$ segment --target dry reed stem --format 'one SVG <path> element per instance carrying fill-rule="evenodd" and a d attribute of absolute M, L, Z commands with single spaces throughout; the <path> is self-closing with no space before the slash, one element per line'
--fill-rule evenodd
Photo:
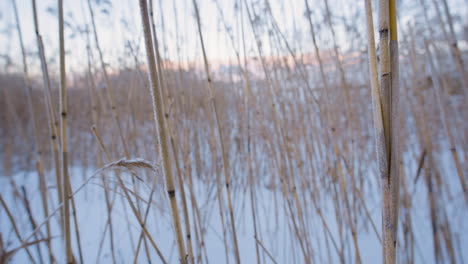
<path fill-rule="evenodd" d="M 260 245 L 260 246 L 267 255 L 272 262 L 276 264 L 277 264 L 277 262 L 272 255 L 268 250 L 263 244 L 262 242 L 255 237 L 254 238 L 256 242 L 256 244 Z"/>
<path fill-rule="evenodd" d="M 67 122 L 67 104 L 66 81 L 65 55 L 64 32 L 63 7 L 63 0 L 58 0 L 58 13 L 59 35 L 60 57 L 60 113 L 61 133 L 62 165 L 63 186 L 61 186 L 63 194 L 63 200 L 64 230 L 63 232 L 65 240 L 65 250 L 66 260 L 68 264 L 74 263 L 71 241 L 70 215 L 70 187 L 70 179 L 68 171 L 68 165 Z"/>
<path fill-rule="evenodd" d="M 245 94 L 245 102 L 247 114 L 247 151 L 248 155 L 247 156 L 248 170 L 250 190 L 250 200 L 251 204 L 252 218 L 254 233 L 254 237 L 256 240 L 259 236 L 259 232 L 257 229 L 257 225 L 256 198 L 256 193 L 254 185 L 255 184 L 254 180 L 252 158 L 252 148 L 255 146 L 251 138 L 251 118 L 250 114 L 251 104 L 251 100 L 252 94 L 248 72 L 248 67 L 247 62 L 245 38 L 244 21 L 244 1 L 241 1 L 241 22 L 242 38 L 242 42 L 244 53 L 244 67 L 243 74 L 245 85 L 244 84 Z M 259 243 L 255 243 L 256 257 L 257 263 L 261 264 L 259 245 Z M 239 65 L 243 65 L 241 63 L 239 57 Z M 232 39 L 232 44 L 234 47 L 234 42 Z M 267 253 L 266 249 L 264 249 Z M 274 260 L 273 258 L 270 259 Z"/>
<path fill-rule="evenodd" d="M 165 259 L 156 243 L 152 237 L 149 233 L 146 227 L 146 218 L 144 221 L 141 216 L 129 194 L 129 190 L 126 188 L 124 183 L 119 173 L 116 173 L 117 180 L 130 206 L 132 211 L 137 219 L 142 229 L 142 231 L 146 236 L 157 253 L 162 262 L 166 264 L 168 263 Z M 129 169 L 133 167 L 143 168 L 150 169 L 156 172 L 156 166 L 149 162 L 141 159 L 130 160 L 122 159 L 117 161 L 110 163 L 100 169 L 100 171 L 110 168 L 115 167 L 123 167 Z M 98 129 L 93 128 L 93 133 L 98 142 L 101 149 L 106 155 L 107 160 L 110 161 L 110 157 L 109 152 L 103 142 L 97 130 Z M 93 174 L 96 175 L 97 173 Z"/>
<path fill-rule="evenodd" d="M 110 198 L 109 191 L 107 185 L 107 180 L 102 176 L 102 183 L 103 181 L 105 200 L 107 209 L 107 213 L 108 219 L 106 227 L 109 226 L 110 245 L 112 258 L 113 263 L 116 263 L 116 259 L 114 245 L 114 237 L 112 219 L 112 211 L 113 203 L 115 200 L 115 194 L 113 200 L 114 201 L 110 202 Z M 88 43 L 87 47 L 88 55 L 88 73 L 90 81 L 89 89 L 91 102 L 92 118 L 93 123 L 92 130 L 96 130 L 96 126 L 98 122 L 97 106 L 96 99 L 94 95 L 94 92 L 96 89 L 95 85 L 91 71 L 91 52 L 89 46 L 89 34 L 87 34 L 88 38 L 87 37 Z M 99 167 L 102 167 L 102 157 L 98 153 L 100 147 L 96 146 L 97 163 Z M 97 261 L 99 260 L 100 252 L 102 251 L 98 251 Z"/>
<path fill-rule="evenodd" d="M 380 100 L 382 108 L 383 132 L 386 144 L 385 148 L 381 147 L 380 138 L 382 138 L 382 134 L 376 134 L 377 141 L 379 168 L 382 187 L 383 203 L 382 219 L 383 237 L 383 259 L 385 264 L 393 264 L 396 260 L 396 242 L 398 211 L 399 161 L 400 157 L 398 148 L 399 136 L 398 138 L 399 126 L 398 101 L 399 97 L 398 86 L 398 46 L 396 14 L 395 0 L 381 0 L 379 3 L 379 28 L 381 53 L 380 68 L 381 72 L 380 89 Z M 385 157 L 381 151 L 379 151 L 386 148 Z M 382 131 L 375 131 L 378 133 Z"/>
<path fill-rule="evenodd" d="M 185 229 L 186 245 L 188 249 L 188 257 L 189 263 L 194 263 L 194 256 L 192 243 L 191 239 L 190 220 L 188 212 L 187 200 L 183 183 L 183 179 L 178 157 L 175 136 L 173 132 L 170 117 L 170 113 L 169 106 L 162 100 L 164 106 L 165 112 L 165 122 L 170 141 L 171 146 L 176 168 L 176 172 L 182 199 L 182 206 L 184 219 Z M 150 0 L 149 9 L 154 41 L 155 49 L 157 71 L 159 74 L 159 84 L 164 94 L 164 91 L 168 91 L 168 87 L 166 86 L 164 82 L 167 78 L 164 71 L 159 49 L 159 45 L 154 19 L 152 4 L 152 0 Z"/>
<path fill-rule="evenodd" d="M 204 63 L 205 71 L 209 88 L 209 98 L 216 125 L 216 128 L 222 156 L 226 191 L 228 204 L 228 208 L 230 219 L 232 240 L 233 240 L 236 263 L 240 264 L 240 255 L 237 236 L 236 226 L 232 202 L 231 187 L 231 183 L 229 162 L 225 148 L 222 130 L 220 123 L 218 111 L 216 104 L 214 89 L 207 58 L 203 36 L 201 26 L 200 15 L 198 6 L 195 0 L 193 0 L 194 9 L 195 9 L 196 20 L 198 27 L 198 33 L 201 45 Z"/>
<path fill-rule="evenodd" d="M 442 27 L 445 38 L 449 43 L 451 49 L 451 53 L 456 65 L 457 71 L 459 72 L 462 83 L 462 92 L 465 97 L 465 102 L 468 102 L 467 92 L 468 86 L 468 75 L 465 69 L 463 58 L 458 43 L 454 28 L 452 15 L 451 15 L 447 0 L 441 0 L 442 4 L 449 28 L 450 34 L 447 33 L 445 26 L 442 19 L 442 15 L 439 9 L 437 1 L 433 1 L 436 8 L 437 15 L 440 20 L 440 24 Z"/>
<path fill-rule="evenodd" d="M 37 224 L 32 212 L 26 190 L 24 186 L 21 186 L 22 196 L 22 200 L 28 216 L 29 221 L 33 230 L 37 229 Z M 44 263 L 44 258 L 43 260 L 42 252 L 40 247 L 40 243 L 36 244 L 37 254 L 38 252 L 39 263 Z M 41 235 L 43 237 L 42 233 L 37 234 L 36 232 L 35 237 L 36 240 L 40 240 Z"/>
<path fill-rule="evenodd" d="M 17 238 L 20 242 L 21 244 L 25 244 L 26 243 L 23 239 L 20 233 L 19 229 L 13 216 L 6 203 L 3 198 L 1 194 L 0 195 L 0 202 L 5 210 L 13 228 L 13 230 Z M 30 261 L 35 264 L 36 262 L 30 251 L 28 247 L 24 247 L 25 250 L 28 256 Z"/>
<path fill-rule="evenodd" d="M 286 137 L 286 132 L 284 126 L 281 124 L 278 106 L 275 101 L 278 97 L 277 93 L 279 86 L 276 76 L 272 79 L 264 58 L 258 33 L 254 25 L 253 18 L 247 3 L 245 3 L 249 20 L 255 39 L 257 49 L 264 74 L 266 78 L 266 85 L 268 88 L 268 99 L 273 111 L 275 128 L 280 139 L 279 142 L 279 147 L 284 146 L 284 151 L 279 151 L 282 157 L 281 164 L 284 171 L 280 171 L 279 175 L 281 184 L 282 193 L 287 202 L 287 208 L 291 214 L 291 220 L 292 220 L 295 233 L 299 241 L 300 247 L 305 260 L 310 261 L 311 254 L 309 245 L 310 243 L 305 244 L 307 241 L 307 237 L 302 235 L 299 224 L 305 227 L 303 212 L 301 204 L 299 199 L 295 182 L 287 176 L 293 174 L 287 170 L 292 168 L 291 156 L 289 154 L 289 150 L 292 149 Z M 299 225 L 294 216 L 294 209 L 293 205 L 294 205 L 298 213 Z M 289 193 L 292 193 L 293 199 L 293 204 L 289 197 Z M 284 107 L 280 102 L 280 109 L 284 111 Z"/>
<path fill-rule="evenodd" d="M 116 124 L 118 130 L 118 134 L 126 157 L 129 158 L 129 154 L 127 146 L 124 137 L 119 116 L 117 106 L 113 94 L 113 89 L 110 81 L 105 62 L 104 61 L 102 50 L 99 44 L 99 40 L 97 32 L 94 14 L 91 4 L 91 0 L 88 0 L 88 6 L 94 33 L 95 43 L 97 47 L 100 61 L 101 63 L 101 68 L 105 79 L 106 89 L 110 105 L 114 120 Z"/>
<path fill-rule="evenodd" d="M 141 20 L 143 26 L 147 60 L 149 68 L 150 87 L 150 91 L 152 98 L 154 121 L 158 130 L 157 145 L 157 150 L 160 154 L 162 159 L 162 165 L 166 183 L 166 188 L 170 202 L 173 223 L 178 247 L 179 259 L 180 263 L 187 263 L 186 255 L 180 220 L 177 205 L 175 189 L 169 154 L 169 149 L 167 141 L 166 128 L 163 115 L 163 95 L 160 87 L 157 83 L 155 56 L 153 50 L 153 41 L 151 35 L 150 21 L 148 15 L 148 8 L 146 0 L 139 0 Z"/>
<path fill-rule="evenodd" d="M 442 86 L 440 83 L 440 79 L 436 71 L 434 63 L 432 58 L 432 54 L 426 40 L 425 46 L 427 55 L 427 59 L 430 67 L 431 77 L 432 78 L 435 90 L 434 92 L 437 103 L 440 109 L 440 114 L 442 122 L 443 127 L 447 138 L 450 149 L 451 155 L 454 162 L 457 173 L 466 203 L 468 204 L 468 186 L 466 182 L 461 163 L 458 157 L 456 150 L 455 142 L 451 128 L 451 127 L 448 123 L 448 118 L 447 111 L 444 104 L 442 96 Z"/>
<path fill-rule="evenodd" d="M 46 104 L 47 119 L 49 124 L 49 129 L 51 144 L 54 160 L 54 164 L 56 179 L 56 186 L 62 186 L 61 171 L 60 173 L 59 148 L 57 142 L 58 123 L 56 118 L 52 100 L 50 82 L 43 44 L 41 34 L 40 36 L 37 14 L 36 5 L 36 1 L 32 0 L 34 23 L 35 29 L 40 61 L 43 78 L 44 90 L 44 96 Z M 47 201 L 47 192 L 44 181 L 41 181 L 42 188 L 44 191 L 42 192 L 43 196 L 43 200 Z M 62 188 L 58 187 L 57 190 L 59 204 L 63 200 Z M 49 248 L 50 262 L 53 263 L 52 249 L 49 243 Z M 44 206 L 46 212 L 45 216 L 48 216 L 47 202 Z M 48 235 L 50 238 L 50 226 L 48 223 L 47 228 Z M 63 215 L 61 215 L 60 222 L 61 226 L 63 223 Z M 38 170 L 42 170 L 39 166 Z"/>
<path fill-rule="evenodd" d="M 43 170 L 42 151 L 39 139 L 39 130 L 37 121 L 37 117 L 35 112 L 32 97 L 32 81 L 29 75 L 25 48 L 24 46 L 22 34 L 18 12 L 16 4 L 16 0 L 12 0 L 17 31 L 19 39 L 20 46 L 22 58 L 24 79 L 25 79 L 25 89 L 26 91 L 28 111 L 32 121 L 32 127 L 34 139 L 36 155 L 36 169 L 38 174 L 40 186 L 42 186 L 42 191 L 41 196 L 42 200 L 42 204 L 45 217 L 49 216 L 48 215 L 47 188 L 46 190 L 45 185 L 46 187 L 45 176 Z M 52 260 L 52 250 L 50 240 L 46 241 L 48 248 L 49 252 L 50 260 Z M 50 237 L 50 225 L 49 222 L 46 226 L 47 235 Z M 37 244 L 38 249 L 40 254 L 39 244 Z M 40 257 L 41 263 L 42 261 L 42 257 Z"/>

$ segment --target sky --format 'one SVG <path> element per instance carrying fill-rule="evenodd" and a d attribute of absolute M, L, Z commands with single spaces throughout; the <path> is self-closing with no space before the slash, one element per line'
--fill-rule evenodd
<path fill-rule="evenodd" d="M 138 2 L 134 0 L 120 0 L 110 1 L 110 5 L 101 0 L 98 6 L 94 0 L 93 7 L 95 11 L 96 21 L 100 44 L 103 49 L 105 61 L 116 67 L 119 63 L 118 57 L 122 56 L 127 40 L 136 43 L 141 53 L 144 49 Z M 196 25 L 192 0 L 163 1 L 155 0 L 154 6 L 155 14 L 156 30 L 166 44 L 164 56 L 172 60 L 178 60 L 177 49 L 177 43 L 180 47 L 182 60 L 192 60 L 201 58 L 201 50 Z M 220 14 L 213 0 L 199 0 L 204 38 L 209 59 L 227 60 L 234 59 L 235 54 L 228 36 L 220 19 Z M 46 56 L 50 61 L 58 54 L 58 31 L 57 20 L 55 12 L 57 0 L 39 0 L 37 2 L 40 30 L 43 37 L 46 51 Z M 0 54 L 7 54 L 13 58 L 15 62 L 19 62 L 20 53 L 11 0 L 2 0 L 0 4 L 1 15 L 0 26 L 1 30 L 8 34 L 0 35 Z M 303 16 L 304 9 L 302 1 L 292 1 L 288 3 L 281 1 L 271 1 L 272 10 L 283 32 L 292 34 L 293 27 L 299 28 L 307 34 L 308 27 Z M 86 65 L 86 39 L 84 35 L 74 34 L 68 26 L 66 30 L 66 49 L 68 53 L 67 62 L 70 68 L 77 69 Z M 36 42 L 34 33 L 31 0 L 17 0 L 21 27 L 25 45 L 28 52 L 36 52 Z M 90 23 L 90 17 L 86 0 L 72 1 L 64 0 L 64 12 L 66 21 L 74 27 L 84 28 L 86 23 Z M 231 26 L 240 46 L 240 23 L 240 17 L 234 13 L 234 1 L 218 0 L 227 24 Z M 256 50 L 253 45 L 251 29 L 245 16 L 244 27 L 249 52 L 255 54 Z M 39 66 L 39 61 L 32 55 L 27 63 L 33 63 L 34 67 Z M 264 47 L 269 46 L 265 40 Z M 179 32 L 177 39 L 176 28 Z"/>
<path fill-rule="evenodd" d="M 141 19 L 137 0 L 91 0 L 95 15 L 100 44 L 103 50 L 105 62 L 109 64 L 111 69 L 122 65 L 133 66 L 134 61 L 126 45 L 129 41 L 137 51 L 140 62 L 145 64 Z M 201 53 L 192 0 L 154 0 L 154 9 L 156 29 L 161 41 L 166 44 L 162 54 L 164 58 L 174 61 L 200 61 Z M 87 0 L 64 0 L 65 21 L 71 26 L 66 27 L 67 70 L 74 72 L 83 70 L 87 66 L 86 35 L 74 32 L 73 28 L 85 29 L 90 22 Z M 305 15 L 305 6 L 302 0 L 293 1 L 269 0 L 272 12 L 281 30 L 295 50 L 300 49 L 304 52 L 312 52 L 310 30 Z M 202 27 L 208 57 L 210 61 L 235 61 L 234 49 L 222 22 L 221 15 L 214 0 L 197 0 L 201 13 Z M 336 35 L 342 52 L 357 48 L 351 43 L 357 39 L 351 34 L 344 34 L 344 17 L 349 24 L 364 25 L 364 1 L 329 0 L 334 19 Z M 58 71 L 58 29 L 56 11 L 57 0 L 37 0 L 40 31 L 43 37 L 46 55 L 51 73 Z M 10 71 L 20 69 L 21 64 L 19 44 L 12 4 L 12 0 L 1 0 L 0 5 L 0 56 L 9 56 L 14 64 Z M 23 38 L 28 55 L 28 62 L 33 73 L 39 73 L 40 70 L 33 25 L 31 0 L 14 0 L 17 2 Z M 222 12 L 222 17 L 231 28 L 238 49 L 242 50 L 241 35 L 242 21 L 234 0 L 217 0 Z M 400 23 L 404 24 L 413 19 L 416 0 L 400 1 Z M 324 5 L 322 0 L 308 0 L 312 11 L 312 19 L 316 25 L 323 24 L 323 11 Z M 251 28 L 245 15 L 243 22 L 247 46 L 246 51 L 248 56 L 257 56 Z M 332 48 L 330 32 L 325 28 L 321 28 L 319 36 L 319 45 L 323 51 Z M 459 15 L 467 14 L 466 0 L 449 0 L 452 11 Z M 267 57 L 272 50 L 268 43 L 267 31 L 262 33 L 262 45 Z M 4 71 L 5 60 L 0 58 L 0 71 Z M 94 41 L 92 41 L 94 59 L 98 59 Z M 263 4 L 255 6 L 257 11 L 263 6 L 264 1 L 257 1 Z M 358 28 L 360 34 L 365 32 L 363 28 Z M 375 24 L 378 14 L 374 13 Z M 176 51 L 179 45 L 180 54 Z M 374 10 L 377 5 L 374 0 Z"/>

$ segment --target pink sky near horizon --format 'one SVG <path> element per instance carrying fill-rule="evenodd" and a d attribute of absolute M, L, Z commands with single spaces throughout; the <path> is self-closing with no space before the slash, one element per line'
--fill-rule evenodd
<path fill-rule="evenodd" d="M 125 44 L 129 39 L 138 47 L 140 64 L 147 63 L 142 53 L 144 49 L 142 39 L 138 1 L 133 0 L 114 0 L 107 16 L 101 11 L 103 6 L 94 6 L 96 21 L 100 44 L 103 50 L 105 62 L 112 68 L 119 68 L 122 64 L 122 56 L 128 65 L 133 66 L 133 61 L 125 52 Z M 193 9 L 192 0 L 154 0 L 155 22 L 160 41 L 167 43 L 162 56 L 169 61 L 198 62 L 201 58 L 201 52 Z M 293 48 L 307 54 L 313 51 L 310 38 L 310 30 L 304 14 L 304 1 L 292 1 L 270 0 L 273 14 L 281 30 Z M 213 64 L 222 64 L 229 61 L 237 61 L 229 38 L 219 17 L 219 13 L 213 0 L 199 0 L 205 42 L 208 57 Z M 11 34 L 0 34 L 0 55 L 8 55 L 12 59 L 16 69 L 21 69 L 20 50 L 11 0 L 2 0 L 0 4 L 0 31 Z M 56 62 L 57 55 L 58 29 L 56 17 L 48 12 L 48 8 L 55 8 L 57 0 L 37 0 L 40 31 L 43 37 L 46 54 L 52 72 L 56 71 L 58 66 Z M 39 74 L 40 70 L 33 25 L 31 0 L 16 0 L 18 8 L 23 38 L 28 55 L 28 62 L 33 73 Z M 87 66 L 86 37 L 72 33 L 69 28 L 66 32 L 67 66 L 69 70 L 78 71 Z M 64 0 L 64 12 L 66 20 L 74 26 L 91 22 L 86 0 L 69 1 Z M 240 17 L 234 13 L 234 1 L 218 0 L 223 11 L 223 16 L 231 28 L 242 57 L 242 52 Z M 364 0 L 360 5 L 343 0 L 329 0 L 333 15 L 346 17 L 349 22 L 357 11 L 362 16 Z M 258 56 L 250 25 L 246 14 L 243 21 L 247 46 L 246 50 L 248 58 Z M 338 41 L 342 52 L 350 49 L 349 42 L 353 38 L 344 32 L 343 22 L 336 17 L 335 22 Z M 330 36 L 323 24 L 318 39 L 321 51 L 325 52 L 332 48 Z M 316 25 L 322 18 L 320 11 L 323 6 L 323 0 L 308 0 L 313 13 L 312 17 Z M 267 32 L 261 35 L 265 57 L 274 56 L 273 51 L 268 42 Z M 456 4 L 465 0 L 451 0 L 452 12 L 467 14 L 467 6 Z M 91 34 L 94 60 L 98 59 L 93 38 Z M 404 13 L 402 20 L 411 20 L 410 16 Z M 176 25 L 179 29 L 179 38 L 175 39 Z M 180 58 L 177 52 L 177 44 L 180 44 Z M 378 15 L 374 12 L 374 22 Z M 363 17 L 359 17 L 360 21 L 364 22 Z M 177 17 L 173 14 L 176 8 Z M 125 19 L 127 26 L 121 21 Z M 284 55 L 288 54 L 284 48 Z M 360 29 L 361 34 L 366 32 Z M 2 66 L 0 71 L 4 71 Z"/>

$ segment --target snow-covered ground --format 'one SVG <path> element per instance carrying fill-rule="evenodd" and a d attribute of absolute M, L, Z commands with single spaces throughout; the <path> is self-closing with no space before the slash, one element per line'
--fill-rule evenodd
<path fill-rule="evenodd" d="M 298 244 L 291 226 L 285 203 L 280 194 L 260 185 L 256 187 L 256 197 L 258 213 L 259 240 L 278 263 L 304 263 Z M 112 263 L 108 233 L 103 244 L 101 256 L 97 258 L 107 219 L 107 212 L 101 179 L 97 175 L 75 195 L 75 199 L 82 250 L 85 263 Z M 226 259 L 215 184 L 195 179 L 194 188 L 196 197 L 205 231 L 205 244 L 209 263 L 225 263 Z M 29 236 L 32 232 L 30 220 L 22 202 L 14 197 L 11 179 L 20 188 L 25 187 L 36 224 L 44 221 L 38 178 L 35 172 L 16 173 L 12 178 L 0 176 L 0 191 L 11 211 L 23 239 Z M 141 228 L 119 189 L 113 189 L 112 196 L 117 193 L 112 213 L 117 263 L 133 263 L 134 249 L 140 235 Z M 415 263 L 434 263 L 432 232 L 428 204 L 427 192 L 423 184 L 415 185 L 410 184 L 410 191 L 413 195 L 411 214 L 415 239 Z M 147 227 L 164 256 L 169 263 L 177 263 L 177 253 L 167 198 L 161 184 L 157 183 L 156 191 L 147 221 Z M 243 263 L 254 263 L 256 259 L 255 242 L 249 190 L 234 186 L 234 203 L 240 254 Z M 462 263 L 461 255 L 468 244 L 468 226 L 466 206 L 456 183 L 446 185 L 453 190 L 446 206 L 447 216 L 454 236 L 458 261 Z M 340 261 L 329 239 L 311 201 L 305 201 L 305 214 L 310 242 L 313 249 L 313 260 L 317 263 L 329 263 L 329 253 L 336 264 Z M 365 217 L 361 216 L 358 221 L 358 242 L 363 263 L 381 263 L 381 247 L 378 239 Z M 324 217 L 334 239 L 339 243 L 338 227 L 330 195 L 324 193 L 321 200 Z M 13 231 L 10 221 L 2 207 L 0 211 L 0 230 L 6 248 L 11 249 L 20 245 Z M 377 189 L 366 191 L 366 205 L 376 226 L 380 231 L 380 201 Z M 57 216 L 51 221 L 53 253 L 60 263 L 64 263 L 64 250 Z M 75 167 L 70 169 L 74 191 L 93 174 L 92 170 Z M 348 264 L 355 261 L 352 240 L 348 233 L 344 236 L 345 259 Z M 57 206 L 55 185 L 48 185 L 50 212 Z M 12 259 L 11 263 L 30 263 L 25 250 L 19 250 Z M 151 183 L 140 184 L 138 192 L 143 200 L 148 201 Z M 110 170 L 103 173 L 112 186 L 116 183 L 114 171 Z M 152 263 L 161 263 L 154 249 L 148 244 L 150 256 Z M 41 243 L 40 247 L 44 261 L 48 261 L 46 243 Z M 137 263 L 147 263 L 147 258 L 142 247 Z M 400 224 L 399 235 L 400 243 L 399 256 L 407 249 L 402 247 L 402 229 Z M 273 263 L 264 251 L 260 247 L 263 263 Z M 122 176 L 131 190 L 131 183 L 129 174 L 123 172 Z M 74 253 L 78 259 L 78 251 L 73 228 Z M 229 248 L 229 262 L 234 263 L 233 248 Z M 29 251 L 38 259 L 36 246 L 31 246 Z M 48 181 L 53 183 L 53 178 L 49 175 Z M 192 227 L 192 241 L 195 241 Z M 195 246 L 196 255 L 200 250 Z M 450 175 L 441 175 L 448 179 Z M 400 210 L 400 219 L 404 216 Z M 45 234 L 45 227 L 40 231 Z M 140 204 L 145 207 L 146 202 Z M 193 217 L 191 209 L 189 215 Z M 464 255 L 466 261 L 468 256 Z"/>

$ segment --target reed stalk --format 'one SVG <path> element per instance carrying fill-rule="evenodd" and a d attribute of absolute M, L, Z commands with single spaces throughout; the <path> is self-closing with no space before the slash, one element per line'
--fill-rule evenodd
<path fill-rule="evenodd" d="M 16 0 L 12 0 L 16 25 L 20 46 L 22 58 L 24 79 L 25 79 L 25 86 L 28 111 L 32 121 L 32 126 L 34 141 L 34 145 L 36 157 L 36 170 L 38 174 L 39 184 L 42 190 L 41 191 L 42 205 L 45 219 L 49 214 L 48 209 L 47 192 L 45 175 L 44 174 L 44 169 L 42 157 L 42 149 L 40 144 L 39 135 L 39 128 L 36 113 L 34 107 L 32 96 L 33 92 L 32 87 L 32 81 L 29 75 L 28 64 L 26 56 L 26 51 L 24 45 L 18 12 L 16 4 Z M 52 261 L 52 250 L 50 240 L 47 240 L 46 242 L 49 251 L 50 261 Z M 47 236 L 50 237 L 51 235 L 50 225 L 51 224 L 47 223 L 46 228 Z M 39 244 L 35 244 L 38 248 L 40 254 Z M 41 263 L 42 261 L 42 257 L 40 257 Z"/>
<path fill-rule="evenodd" d="M 161 88 L 157 83 L 156 66 L 154 51 L 153 40 L 151 36 L 151 29 L 148 14 L 148 8 L 146 0 L 139 0 L 141 20 L 143 26 L 147 60 L 149 69 L 150 91 L 152 99 L 154 120 L 158 131 L 157 143 L 156 150 L 161 154 L 162 164 L 164 174 L 166 183 L 166 188 L 170 202 L 173 222 L 178 249 L 180 263 L 186 263 L 187 261 L 179 214 L 177 206 L 176 195 L 172 171 L 172 167 L 169 156 L 169 147 L 167 141 L 167 133 L 163 115 L 163 96 Z"/>
<path fill-rule="evenodd" d="M 116 103 L 115 102 L 112 85 L 111 84 L 104 59 L 98 36 L 93 9 L 91 5 L 91 0 L 88 0 L 88 7 L 91 19 L 95 42 L 98 51 L 101 67 L 102 72 L 105 80 L 106 90 L 114 120 L 116 124 L 118 131 L 119 138 L 121 142 L 125 156 L 128 158 L 129 154 L 126 142 L 123 133 Z"/>
<path fill-rule="evenodd" d="M 89 91 L 91 104 L 92 120 L 94 129 L 98 124 L 98 118 L 99 116 L 97 111 L 98 107 L 97 96 L 95 95 L 96 91 L 96 86 L 94 81 L 92 72 L 91 51 L 89 42 L 89 33 L 87 33 L 87 60 L 88 64 L 87 70 L 89 81 Z M 116 259 L 114 245 L 114 236 L 112 220 L 112 215 L 113 203 L 111 200 L 107 181 L 105 177 L 101 177 L 104 189 L 105 201 L 107 209 L 107 218 L 108 216 L 107 224 L 109 227 L 109 240 L 111 251 L 112 259 L 113 263 L 116 263 Z M 97 163 L 98 167 L 103 167 L 102 157 L 98 154 L 99 148 L 98 146 L 96 147 Z M 99 252 L 98 254 L 97 261 L 99 260 Z M 115 202 L 115 195 L 114 200 Z"/>
<path fill-rule="evenodd" d="M 34 22 L 37 42 L 42 73 L 43 78 L 44 92 L 44 96 L 46 104 L 47 112 L 47 117 L 49 125 L 49 130 L 52 150 L 53 154 L 57 190 L 57 194 L 59 205 L 63 200 L 63 196 L 62 189 L 58 186 L 62 186 L 62 179 L 60 165 L 60 152 L 58 142 L 58 122 L 56 116 L 56 111 L 54 111 L 54 104 L 53 106 L 51 87 L 47 64 L 42 37 L 40 33 L 37 15 L 36 1 L 32 0 Z M 61 210 L 60 222 L 61 226 L 63 223 L 63 213 Z"/>
<path fill-rule="evenodd" d="M 164 112 L 166 128 L 168 133 L 172 150 L 173 156 L 175 163 L 177 179 L 181 195 L 183 214 L 184 218 L 186 243 L 186 246 L 188 250 L 188 263 L 195 263 L 192 242 L 191 237 L 190 220 L 189 216 L 186 196 L 184 186 L 184 182 L 180 165 L 177 152 L 177 146 L 174 132 L 173 131 L 170 116 L 171 118 L 170 106 L 162 100 L 164 107 Z M 168 88 L 165 82 L 167 78 L 165 75 L 162 59 L 160 54 L 159 43 L 156 30 L 154 21 L 154 17 L 152 5 L 152 0 L 150 0 L 149 10 L 155 48 L 155 51 L 157 71 L 159 73 L 158 84 L 164 95 L 164 91 L 168 92 Z"/>
<path fill-rule="evenodd" d="M 218 111 L 215 98 L 215 93 L 208 62 L 206 52 L 202 31 L 200 15 L 198 6 L 196 0 L 193 0 L 194 9 L 195 9 L 196 20 L 198 28 L 198 33 L 201 45 L 203 57 L 206 76 L 209 88 L 209 98 L 210 102 L 216 125 L 216 128 L 223 162 L 223 166 L 225 179 L 225 183 L 228 205 L 229 217 L 230 215 L 231 232 L 236 260 L 238 264 L 241 262 L 237 236 L 235 219 L 234 214 L 232 202 L 231 187 L 231 183 L 229 162 L 225 148 L 222 130 L 220 123 Z"/>
<path fill-rule="evenodd" d="M 451 128 L 451 127 L 448 123 L 448 116 L 442 96 L 442 85 L 440 79 L 438 75 L 432 58 L 432 54 L 426 40 L 425 46 L 426 52 L 428 56 L 427 58 L 430 69 L 431 79 L 433 80 L 434 88 L 434 92 L 437 104 L 439 105 L 440 111 L 440 115 L 442 123 L 450 148 L 451 155 L 454 163 L 463 193 L 466 202 L 468 205 L 468 186 L 466 182 L 461 163 L 458 157 L 456 150 L 455 142 Z"/>
<path fill-rule="evenodd" d="M 298 195 L 292 172 L 291 173 L 292 165 L 291 157 L 289 154 L 290 147 L 289 142 L 286 137 L 286 131 L 280 120 L 279 108 L 284 111 L 284 106 L 275 102 L 278 98 L 278 91 L 279 85 L 276 77 L 272 78 L 263 54 L 262 47 L 258 31 L 255 26 L 254 18 L 245 0 L 245 4 L 247 13 L 254 37 L 263 72 L 266 79 L 266 84 L 268 91 L 268 99 L 274 118 L 274 127 L 279 137 L 279 153 L 281 157 L 281 168 L 279 172 L 279 178 L 281 185 L 281 191 L 286 201 L 285 210 L 289 211 L 295 235 L 298 239 L 302 255 L 307 262 L 310 261 L 310 250 L 309 245 L 305 243 L 307 239 L 306 237 L 302 235 L 299 224 L 305 227 L 303 215 L 303 210 Z M 297 211 L 299 223 L 295 218 L 294 209 L 298 210 Z M 292 193 L 293 200 L 291 201 L 289 194 Z M 280 151 L 282 146 L 285 151 Z"/>
<path fill-rule="evenodd" d="M 63 232 L 65 240 L 65 250 L 66 262 L 69 264 L 75 263 L 73 255 L 71 240 L 70 213 L 70 178 L 68 170 L 68 144 L 67 137 L 68 139 L 67 130 L 67 101 L 66 78 L 65 52 L 64 31 L 63 6 L 63 0 L 58 0 L 58 15 L 60 56 L 59 54 L 60 64 L 60 128 L 61 126 L 60 132 L 62 156 L 61 165 L 63 180 L 63 184 L 62 188 L 63 198 L 64 231 Z"/>
<path fill-rule="evenodd" d="M 0 195 L 0 202 L 5 210 L 12 226 L 14 232 L 18 240 L 19 240 L 21 244 L 26 244 L 26 241 L 23 239 L 19 229 L 13 216 L 8 206 L 4 200 L 1 194 Z M 29 249 L 29 247 L 24 247 L 24 249 L 26 252 L 31 263 L 37 263 Z"/>
<path fill-rule="evenodd" d="M 150 234 L 146 226 L 145 222 L 142 218 L 135 204 L 132 200 L 128 190 L 125 185 L 119 173 L 115 173 L 116 177 L 117 177 L 118 183 L 124 194 L 124 196 L 127 200 L 133 213 L 141 227 L 144 234 L 148 239 L 150 243 L 153 247 L 157 253 L 163 264 L 167 264 L 168 263 L 153 238 Z M 95 127 L 93 127 L 93 134 L 97 140 L 100 147 L 103 152 L 104 152 L 107 159 L 110 163 L 110 155 L 108 149 L 104 144 L 102 139 L 100 135 Z M 150 202 L 148 206 L 151 204 Z"/>
<path fill-rule="evenodd" d="M 465 101 L 468 100 L 467 96 L 468 82 L 468 75 L 466 71 L 461 51 L 460 50 L 454 28 L 453 18 L 451 13 L 449 7 L 447 0 L 442 0 L 442 5 L 449 29 L 450 34 L 446 35 L 445 37 L 449 42 L 451 48 L 451 52 L 456 65 L 456 67 L 460 75 L 462 83 L 462 91 L 465 96 Z M 441 25 L 444 29 L 445 34 L 445 26 L 442 22 Z M 433 3 L 437 6 L 439 4 L 436 2 Z M 441 17 L 440 11 L 438 16 Z M 436 12 L 438 9 L 436 6 Z"/>
<path fill-rule="evenodd" d="M 383 262 L 387 264 L 392 264 L 396 262 L 397 233 L 399 185 L 399 167 L 400 161 L 399 148 L 399 126 L 398 101 L 399 97 L 398 59 L 398 46 L 396 4 L 394 0 L 379 0 L 379 35 L 381 52 L 380 61 L 380 96 L 381 112 L 378 111 L 378 107 L 374 108 L 374 115 L 380 116 L 383 124 L 383 133 L 378 120 L 374 119 L 374 123 L 376 138 L 377 154 L 383 199 L 382 216 L 383 242 Z M 375 107 L 377 99 L 374 99 L 374 105 Z M 385 144 L 381 143 L 383 139 Z"/>

